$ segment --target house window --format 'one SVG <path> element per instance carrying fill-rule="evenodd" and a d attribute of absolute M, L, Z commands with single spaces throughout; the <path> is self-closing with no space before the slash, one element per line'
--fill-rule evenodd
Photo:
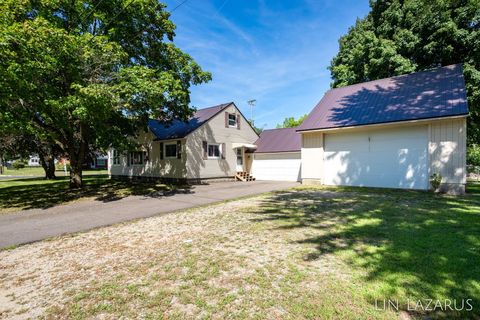
<path fill-rule="evenodd" d="M 165 158 L 177 158 L 177 143 L 168 143 L 170 144 L 165 144 Z"/>
<path fill-rule="evenodd" d="M 208 144 L 208 149 L 207 147 L 208 154 L 207 154 L 209 159 L 216 159 L 220 158 L 220 145 L 218 144 Z"/>
<path fill-rule="evenodd" d="M 146 154 L 142 151 L 133 151 L 135 152 L 130 152 L 130 164 L 133 165 L 140 165 L 144 164 L 144 154 Z"/>
<path fill-rule="evenodd" d="M 229 114 L 228 117 L 228 123 L 229 127 L 237 127 L 237 118 L 236 114 Z"/>
<path fill-rule="evenodd" d="M 118 150 L 113 150 L 113 164 L 115 165 L 119 165 L 120 163 L 120 156 Z"/>

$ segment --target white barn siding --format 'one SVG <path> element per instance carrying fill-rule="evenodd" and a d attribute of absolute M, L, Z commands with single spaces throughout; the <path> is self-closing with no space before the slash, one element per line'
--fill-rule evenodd
<path fill-rule="evenodd" d="M 462 193 L 466 183 L 466 117 L 458 117 L 460 118 L 438 119 L 408 123 L 402 123 L 386 124 L 375 126 L 367 126 L 356 128 L 335 129 L 313 132 L 308 132 L 302 133 L 302 183 L 324 183 L 325 176 L 324 172 L 331 169 L 325 167 L 324 157 L 325 135 L 337 132 L 342 132 L 342 134 L 351 134 L 353 139 L 355 135 L 360 134 L 365 131 L 378 129 L 394 131 L 400 129 L 417 128 L 420 126 L 427 126 L 428 133 L 427 144 L 425 147 L 428 151 L 427 158 L 427 163 L 428 169 L 426 174 L 429 176 L 434 173 L 439 173 L 442 177 L 442 183 L 441 190 Z"/>
<path fill-rule="evenodd" d="M 323 156 L 324 151 L 323 146 L 323 133 L 319 132 L 312 133 L 306 133 L 302 134 L 302 145 L 301 154 L 302 168 L 301 173 L 302 181 L 306 183 L 311 182 L 316 183 L 321 183 L 323 178 Z"/>
<path fill-rule="evenodd" d="M 454 188 L 466 184 L 466 122 L 465 118 L 457 118 L 432 122 L 430 126 L 430 140 L 429 144 L 430 166 L 430 174 L 439 173 L 442 177 L 442 183 L 448 184 L 452 184 Z"/>

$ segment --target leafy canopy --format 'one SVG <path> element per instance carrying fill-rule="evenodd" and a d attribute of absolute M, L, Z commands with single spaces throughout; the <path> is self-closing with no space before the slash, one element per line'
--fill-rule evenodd
<path fill-rule="evenodd" d="M 191 115 L 189 87 L 209 81 L 212 77 L 208 72 L 204 72 L 192 58 L 174 45 L 175 28 L 164 5 L 154 0 L 0 0 L 0 37 L 0 114 L 5 114 L 25 123 L 30 123 L 56 143 L 68 156 L 72 164 L 72 171 L 80 171 L 80 176 L 74 184 L 81 185 L 81 164 L 89 153 L 98 150 L 104 150 L 110 147 L 125 148 L 140 126 L 146 127 L 147 118 L 154 117 L 167 121 L 177 118 L 185 120 Z"/>
<path fill-rule="evenodd" d="M 293 128 L 298 126 L 304 121 L 307 116 L 307 114 L 305 114 L 296 119 L 293 117 L 289 117 L 285 118 L 282 124 L 277 124 L 276 128 Z"/>
<path fill-rule="evenodd" d="M 340 50 L 331 62 L 330 69 L 333 80 L 332 87 L 339 87 L 432 68 L 452 64 L 463 63 L 470 113 L 468 124 L 468 143 L 480 143 L 480 0 L 378 0 L 370 2 L 371 10 L 365 18 L 357 20 L 356 24 L 339 40 Z"/>

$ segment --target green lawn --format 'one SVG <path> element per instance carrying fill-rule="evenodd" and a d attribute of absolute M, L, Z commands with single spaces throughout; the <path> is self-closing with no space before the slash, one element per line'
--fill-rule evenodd
<path fill-rule="evenodd" d="M 19 169 L 8 168 L 4 167 L 4 171 L 2 175 L 23 176 L 43 176 L 45 175 L 44 171 L 42 167 L 27 167 Z M 84 170 L 83 174 L 86 175 L 95 175 L 108 174 L 107 170 Z M 65 172 L 62 170 L 58 170 L 54 173 L 60 177 L 65 176 Z"/>
<path fill-rule="evenodd" d="M 41 208 L 46 208 L 85 198 L 93 198 L 103 201 L 109 201 L 116 200 L 129 195 L 148 195 L 160 191 L 172 191 L 176 186 L 144 181 L 110 180 L 106 174 L 94 174 L 100 171 L 87 171 L 85 176 L 83 177 L 84 185 L 83 189 L 75 189 L 71 190 L 68 185 L 68 177 L 61 176 L 57 174 L 57 179 L 53 180 L 46 180 L 42 178 L 13 179 L 5 180 L 0 180 L 0 214 L 24 209 Z"/>
<path fill-rule="evenodd" d="M 305 236 L 297 242 L 310 248 L 302 258 L 307 261 L 321 261 L 324 256 L 333 255 L 339 258 L 351 268 L 355 293 L 365 297 L 373 304 L 382 302 L 384 298 L 398 301 L 401 309 L 413 316 L 424 316 L 428 313 L 432 318 L 469 318 L 480 319 L 480 183 L 471 182 L 467 187 L 468 195 L 459 197 L 440 195 L 425 192 L 359 188 L 321 188 L 299 187 L 296 192 L 281 193 L 266 200 L 257 212 L 259 216 L 256 222 L 268 222 L 275 228 L 288 231 L 294 229 L 300 230 Z M 463 299 L 472 299 L 474 310 L 470 312 L 445 311 L 438 308 L 433 312 L 409 312 L 407 303 L 414 304 L 420 299 L 425 306 L 429 299 L 456 300 L 459 307 Z"/>
<path fill-rule="evenodd" d="M 469 183 L 467 195 L 456 197 L 416 191 L 360 188 L 333 188 L 301 186 L 293 189 L 208 206 L 57 238 L 0 252 L 0 273 L 6 297 L 14 296 L 14 303 L 3 316 L 15 315 L 70 319 L 117 318 L 234 319 L 480 319 L 480 183 Z M 431 299 L 455 301 L 458 308 L 464 299 L 472 299 L 473 311 L 436 310 L 432 311 L 408 310 L 407 301 L 414 304 L 419 300 L 426 306 Z M 399 310 L 377 310 L 386 299 L 399 302 Z"/>

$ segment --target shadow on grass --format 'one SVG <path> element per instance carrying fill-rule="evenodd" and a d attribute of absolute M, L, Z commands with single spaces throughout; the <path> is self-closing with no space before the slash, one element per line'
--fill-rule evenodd
<path fill-rule="evenodd" d="M 480 184 L 472 184 L 467 187 L 469 194 L 459 197 L 437 195 L 425 192 L 360 188 L 299 188 L 290 192 L 280 192 L 264 201 L 260 208 L 258 222 L 269 222 L 277 229 L 304 229 L 309 235 L 297 242 L 305 245 L 312 250 L 302 258 L 308 261 L 320 259 L 327 254 L 335 254 L 360 273 L 361 284 L 358 289 L 374 305 L 376 299 L 399 299 L 400 309 L 408 312 L 413 316 L 440 318 L 480 318 Z M 456 300 L 457 309 L 461 307 L 462 299 L 472 299 L 473 311 L 454 311 L 437 308 L 433 311 L 408 311 L 407 300 L 414 301 L 422 299 L 424 306 L 431 299 L 445 299 Z"/>
<path fill-rule="evenodd" d="M 68 177 L 60 177 L 54 180 L 45 180 L 41 178 L 16 179 L 0 181 L 0 211 L 11 211 L 24 209 L 43 208 L 45 209 L 57 205 L 83 198 L 92 197 L 96 200 L 106 202 L 115 201 L 131 195 L 139 195 L 149 197 L 158 197 L 171 196 L 178 193 L 189 193 L 193 192 L 189 186 L 171 185 L 154 182 L 145 181 L 121 180 L 109 179 L 107 175 L 91 175 L 83 177 L 84 185 L 83 189 L 69 189 Z"/>

